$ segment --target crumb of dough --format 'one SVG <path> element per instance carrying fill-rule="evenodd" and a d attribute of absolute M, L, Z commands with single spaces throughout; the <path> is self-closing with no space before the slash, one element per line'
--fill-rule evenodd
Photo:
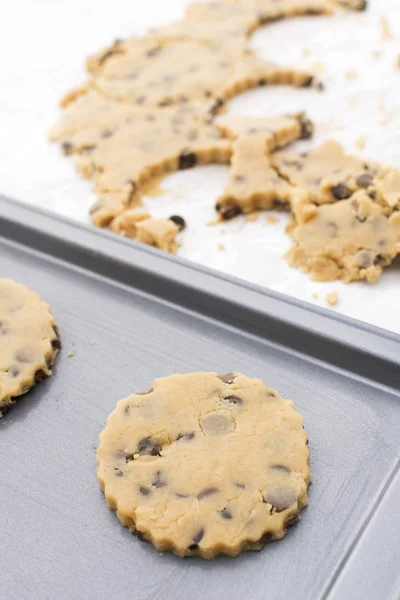
<path fill-rule="evenodd" d="M 246 215 L 246 221 L 254 222 L 255 221 L 258 219 L 259 213 L 258 211 L 255 211 Z"/>
<path fill-rule="evenodd" d="M 315 292 L 312 294 L 312 298 L 316 300 L 319 298 L 319 294 Z"/>
<path fill-rule="evenodd" d="M 362 135 L 355 141 L 355 145 L 360 149 L 364 149 L 366 145 L 368 138 L 366 135 Z"/>
<path fill-rule="evenodd" d="M 345 74 L 347 79 L 354 79 L 358 77 L 358 72 L 354 69 L 348 69 Z"/>
<path fill-rule="evenodd" d="M 338 292 L 334 291 L 326 295 L 325 299 L 327 303 L 331 306 L 333 306 L 337 305 L 339 299 L 339 295 Z"/>
<path fill-rule="evenodd" d="M 225 250 L 225 245 L 222 243 L 218 243 L 218 250 L 222 250 L 221 251 Z"/>
<path fill-rule="evenodd" d="M 273 224 L 278 222 L 277 218 L 275 216 L 271 215 L 267 215 L 265 219 L 266 223 L 269 224 Z"/>
<path fill-rule="evenodd" d="M 324 73 L 325 69 L 325 63 L 324 63 L 321 61 L 317 61 L 311 65 L 311 70 L 317 75 L 321 75 Z"/>
<path fill-rule="evenodd" d="M 303 48 L 302 51 L 302 55 L 304 56 L 308 56 L 310 53 L 310 49 L 306 48 Z"/>
<path fill-rule="evenodd" d="M 400 53 L 397 57 L 397 58 L 395 62 L 395 67 L 400 69 Z"/>
<path fill-rule="evenodd" d="M 73 357 L 75 354 L 75 350 L 70 350 L 68 353 L 68 357 Z"/>
<path fill-rule="evenodd" d="M 212 226 L 220 224 L 223 221 L 222 218 L 218 217 L 215 219 L 211 220 L 207 222 L 206 221 L 206 226 Z"/>
<path fill-rule="evenodd" d="M 386 17 L 385 16 L 381 16 L 380 22 L 381 26 L 381 36 L 382 40 L 388 40 L 393 38 L 393 35 L 389 25 L 389 23 Z"/>

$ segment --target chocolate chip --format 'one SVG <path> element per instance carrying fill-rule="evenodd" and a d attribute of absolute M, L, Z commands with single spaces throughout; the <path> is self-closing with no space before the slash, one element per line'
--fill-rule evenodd
<path fill-rule="evenodd" d="M 154 391 L 154 387 L 149 388 L 147 391 L 141 392 L 135 392 L 135 395 L 147 395 L 153 392 Z"/>
<path fill-rule="evenodd" d="M 130 411 L 130 407 L 128 404 L 124 409 L 124 413 L 127 415 L 129 415 Z"/>
<path fill-rule="evenodd" d="M 267 85 L 267 81 L 266 78 L 260 78 L 258 82 L 258 85 L 262 87 Z"/>
<path fill-rule="evenodd" d="M 271 390 L 268 390 L 267 393 L 267 397 L 272 398 L 277 398 L 277 393 Z"/>
<path fill-rule="evenodd" d="M 124 475 L 124 474 L 122 470 L 118 468 L 114 468 L 115 470 L 115 476 L 118 477 L 123 477 Z"/>
<path fill-rule="evenodd" d="M 176 493 L 175 496 L 180 499 L 184 499 L 189 497 L 189 495 L 182 494 L 178 493 Z"/>
<path fill-rule="evenodd" d="M 97 201 L 90 207 L 89 212 L 90 216 L 100 210 L 103 206 L 103 202 L 101 201 Z"/>
<path fill-rule="evenodd" d="M 134 460 L 134 454 L 130 453 L 126 453 L 125 451 L 124 456 L 126 463 L 130 462 Z"/>
<path fill-rule="evenodd" d="M 287 473 L 291 473 L 290 469 L 283 465 L 277 464 L 274 465 L 271 465 L 270 468 L 272 470 L 279 471 Z"/>
<path fill-rule="evenodd" d="M 197 157 L 195 153 L 187 151 L 183 151 L 180 155 L 179 157 L 178 164 L 178 168 L 181 170 L 187 169 L 191 168 L 195 166 L 197 162 Z"/>
<path fill-rule="evenodd" d="M 179 434 L 177 440 L 182 440 L 180 439 L 187 440 L 185 441 L 191 440 L 195 437 L 195 433 L 193 432 L 189 432 L 187 433 L 183 433 Z"/>
<path fill-rule="evenodd" d="M 144 95 L 140 95 L 142 96 L 137 96 L 135 99 L 136 104 L 143 104 L 145 102 L 146 98 Z"/>
<path fill-rule="evenodd" d="M 35 353 L 32 349 L 28 348 L 22 348 L 18 350 L 17 350 L 15 354 L 15 359 L 22 363 L 31 363 L 35 361 Z"/>
<path fill-rule="evenodd" d="M 201 500 L 208 496 L 214 495 L 219 492 L 218 488 L 212 487 L 211 487 L 202 491 L 198 496 L 198 500 Z"/>
<path fill-rule="evenodd" d="M 106 129 L 102 131 L 100 135 L 101 135 L 102 138 L 108 138 L 112 136 L 113 135 L 113 131 L 110 129 Z"/>
<path fill-rule="evenodd" d="M 241 483 L 237 482 L 233 482 L 233 485 L 238 488 L 241 489 L 245 489 L 245 485 Z"/>
<path fill-rule="evenodd" d="M 162 474 L 159 470 L 156 474 L 156 477 L 152 484 L 152 486 L 158 488 L 156 489 L 162 488 L 167 486 L 167 482 L 163 481 L 161 477 Z"/>
<path fill-rule="evenodd" d="M 140 494 L 144 496 L 148 496 L 150 494 L 150 490 L 147 488 L 143 486 L 140 486 L 139 490 Z"/>
<path fill-rule="evenodd" d="M 198 131 L 196 130 L 192 130 L 186 135 L 187 139 L 191 141 L 196 140 L 198 139 L 199 135 Z"/>
<path fill-rule="evenodd" d="M 169 98 L 166 98 L 162 100 L 157 104 L 161 107 L 163 107 L 170 106 L 173 102 L 173 100 Z"/>
<path fill-rule="evenodd" d="M 342 183 L 332 187 L 331 190 L 332 195 L 338 200 L 343 200 L 349 198 L 352 194 L 352 192 L 350 188 L 346 185 Z"/>
<path fill-rule="evenodd" d="M 242 175 L 238 175 L 234 177 L 234 181 L 238 183 L 242 183 L 246 181 L 246 177 Z"/>
<path fill-rule="evenodd" d="M 138 447 L 138 454 L 143 455 L 160 456 L 161 449 L 158 443 L 151 438 L 144 438 L 139 442 Z"/>
<path fill-rule="evenodd" d="M 228 384 L 232 384 L 234 381 L 236 376 L 235 373 L 230 372 L 228 373 L 222 374 L 218 374 L 217 377 L 223 382 Z"/>
<path fill-rule="evenodd" d="M 359 266 L 363 268 L 368 268 L 372 266 L 374 261 L 374 256 L 373 252 L 366 250 L 362 251 L 361 251 L 357 254 Z"/>
<path fill-rule="evenodd" d="M 42 370 L 41 369 L 37 371 L 36 371 L 35 375 L 34 380 L 36 384 L 41 382 L 45 379 L 47 378 L 47 374 Z"/>
<path fill-rule="evenodd" d="M 382 248 L 386 246 L 387 242 L 387 240 L 383 239 L 378 241 L 378 246 Z"/>
<path fill-rule="evenodd" d="M 15 366 L 12 366 L 11 369 L 11 374 L 13 378 L 17 377 L 20 373 L 20 369 Z"/>
<path fill-rule="evenodd" d="M 0 334 L 3 335 L 7 334 L 9 330 L 8 326 L 3 322 L 0 321 Z"/>
<path fill-rule="evenodd" d="M 224 398 L 222 399 L 225 401 L 226 401 L 231 404 L 237 405 L 241 405 L 243 404 L 243 400 L 239 397 L 235 395 L 231 395 Z"/>
<path fill-rule="evenodd" d="M 368 192 L 368 196 L 373 200 L 376 200 L 376 195 L 377 197 L 376 191 L 372 190 L 373 191 Z"/>
<path fill-rule="evenodd" d="M 61 340 L 58 338 L 56 338 L 52 340 L 51 345 L 53 350 L 59 350 L 61 347 Z"/>
<path fill-rule="evenodd" d="M 369 187 L 373 182 L 374 178 L 371 174 L 366 173 L 357 177 L 356 182 L 359 187 L 365 189 Z"/>
<path fill-rule="evenodd" d="M 67 154 L 67 155 L 72 153 L 73 149 L 73 144 L 70 142 L 67 141 L 63 142 L 61 146 L 64 153 Z"/>
<path fill-rule="evenodd" d="M 240 214 L 242 212 L 240 208 L 236 205 L 232 204 L 224 205 L 217 203 L 215 209 L 216 207 L 217 212 L 219 212 L 222 218 L 226 220 L 229 220 Z"/>
<path fill-rule="evenodd" d="M 314 82 L 314 78 L 313 76 L 309 76 L 303 81 L 301 87 L 305 88 L 310 87 L 312 86 Z"/>
<path fill-rule="evenodd" d="M 294 514 L 288 516 L 285 522 L 285 529 L 294 525 L 298 520 L 298 515 Z"/>
<path fill-rule="evenodd" d="M 193 538 L 193 543 L 197 545 L 203 538 L 204 536 L 204 530 L 205 529 L 201 528 L 199 530 Z"/>
<path fill-rule="evenodd" d="M 326 227 L 328 235 L 332 237 L 335 236 L 338 230 L 338 226 L 333 222 L 332 223 L 331 221 L 326 223 Z"/>
<path fill-rule="evenodd" d="M 300 134 L 299 138 L 302 139 L 308 139 L 312 137 L 314 131 L 314 127 L 312 121 L 307 118 L 306 118 L 304 114 L 300 114 L 298 117 L 298 121 L 300 126 Z"/>
<path fill-rule="evenodd" d="M 232 515 L 230 511 L 225 508 L 221 511 L 220 512 L 221 517 L 227 520 L 231 520 L 232 519 Z"/>
<path fill-rule="evenodd" d="M 297 494 L 295 490 L 290 488 L 276 488 L 268 490 L 264 493 L 264 500 L 267 504 L 271 504 L 273 508 L 277 512 L 281 512 L 297 502 Z"/>
<path fill-rule="evenodd" d="M 161 49 L 162 48 L 156 47 L 152 49 L 151 48 L 148 52 L 147 50 L 146 56 L 151 57 L 153 57 L 160 53 Z"/>
<path fill-rule="evenodd" d="M 189 98 L 183 94 L 178 96 L 178 101 L 182 103 L 185 103 L 189 101 Z"/>
<path fill-rule="evenodd" d="M 181 231 L 186 228 L 186 223 L 184 219 L 181 216 L 177 215 L 171 215 L 173 216 L 169 217 L 169 220 L 173 221 L 178 227 L 180 231 Z"/>

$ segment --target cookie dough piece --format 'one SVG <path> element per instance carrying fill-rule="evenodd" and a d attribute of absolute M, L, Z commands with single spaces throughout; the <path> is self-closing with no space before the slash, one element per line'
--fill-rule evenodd
<path fill-rule="evenodd" d="M 0 279 L 0 418 L 15 402 L 17 397 L 27 392 L 39 382 L 51 375 L 51 369 L 61 344 L 58 330 L 48 305 L 41 300 L 39 295 L 29 290 L 23 285 L 8 279 Z"/>
<path fill-rule="evenodd" d="M 368 4 L 367 0 L 339 0 L 339 1 L 342 6 L 351 10 L 361 11 L 365 11 L 367 8 Z"/>
<path fill-rule="evenodd" d="M 291 233 L 294 244 L 288 255 L 290 265 L 301 268 L 310 274 L 312 279 L 318 281 L 332 281 L 339 278 L 347 283 L 364 279 L 372 283 L 376 282 L 381 275 L 384 267 L 390 264 L 400 252 L 400 212 L 395 212 L 389 217 L 385 215 L 383 209 L 369 197 L 365 191 L 358 191 L 351 199 L 333 204 L 327 204 L 317 208 L 315 216 L 305 224 L 295 227 Z"/>
<path fill-rule="evenodd" d="M 261 24 L 263 24 L 281 19 L 306 15 L 333 14 L 338 0 L 234 0 L 239 4 L 251 8 L 257 12 Z"/>
<path fill-rule="evenodd" d="M 152 218 L 150 214 L 146 212 L 140 212 L 133 209 L 125 211 L 113 220 L 111 226 L 111 230 L 118 234 L 157 248 L 170 253 L 175 253 L 178 247 L 176 240 L 176 236 L 179 231 L 179 227 L 171 219 L 160 219 Z"/>
<path fill-rule="evenodd" d="M 293 403 L 284 399 L 258 379 L 250 379 L 240 374 L 193 373 L 156 380 L 148 392 L 134 394 L 118 403 L 117 407 L 107 420 L 107 426 L 101 434 L 98 452 L 98 478 L 110 509 L 115 510 L 122 524 L 152 544 L 160 551 L 171 550 L 179 556 L 198 555 L 210 559 L 219 554 L 237 556 L 241 551 L 260 549 L 267 541 L 283 538 L 287 527 L 298 519 L 300 510 L 307 504 L 307 486 L 310 482 L 309 455 L 302 417 L 294 411 Z"/>
<path fill-rule="evenodd" d="M 345 154 L 341 145 L 335 141 L 329 140 L 309 152 L 301 154 L 290 150 L 284 150 L 273 155 L 273 163 L 281 176 L 285 177 L 289 183 L 308 194 L 308 203 L 321 204 L 330 203 L 349 198 L 355 191 L 368 187 L 380 172 L 382 168 L 377 163 Z M 315 214 L 315 206 L 309 211 L 310 207 L 301 202 L 301 204 L 294 204 L 292 208 L 298 221 L 303 222 Z"/>
<path fill-rule="evenodd" d="M 208 2 L 194 2 L 188 6 L 184 20 L 178 22 L 154 31 L 152 35 L 162 40 L 171 39 L 189 39 L 207 42 L 217 48 L 223 49 L 233 55 L 238 56 L 246 49 L 249 35 L 255 30 L 259 23 L 256 13 L 250 8 L 229 2 L 219 0 Z"/>
<path fill-rule="evenodd" d="M 296 70 L 290 67 L 280 66 L 268 61 L 263 60 L 248 50 L 236 63 L 232 73 L 221 86 L 221 90 L 217 93 L 217 97 L 224 101 L 240 94 L 247 90 L 260 86 L 271 85 L 291 85 L 295 87 L 309 87 L 313 84 L 315 79 L 314 74 L 309 71 Z"/>
<path fill-rule="evenodd" d="M 272 151 L 288 144 L 293 141 L 300 139 L 309 139 L 313 134 L 313 124 L 304 113 L 293 114 L 295 115 L 279 116 L 269 118 L 229 116 L 220 119 L 216 122 L 216 126 L 224 136 L 234 139 L 242 136 L 263 134 L 266 142 L 266 151 Z"/>
<path fill-rule="evenodd" d="M 221 133 L 212 125 L 199 118 L 197 105 L 165 108 L 161 110 L 135 108 L 103 99 L 98 93 L 91 92 L 87 96 L 83 96 L 67 108 L 61 122 L 52 133 L 52 138 L 60 142 L 67 153 L 78 155 L 75 160 L 78 170 L 86 177 L 92 178 L 99 200 L 91 210 L 93 223 L 101 227 L 109 225 L 113 218 L 125 210 L 140 203 L 141 186 L 152 178 L 175 170 L 191 168 L 197 164 L 204 164 L 213 162 L 226 164 L 230 160 L 232 141 L 221 138 Z"/>
<path fill-rule="evenodd" d="M 224 219 L 231 218 L 242 212 L 248 213 L 258 209 L 282 208 L 294 197 L 297 191 L 278 175 L 277 171 L 272 166 L 269 152 L 296 139 L 308 137 L 312 134 L 312 124 L 302 114 L 292 117 L 279 117 L 266 119 L 231 117 L 224 120 L 217 126 L 226 133 L 239 136 L 233 146 L 233 154 L 229 176 L 229 182 L 222 195 L 216 203 L 216 209 Z"/>
<path fill-rule="evenodd" d="M 165 106 L 205 100 L 216 94 L 220 88 L 222 82 L 229 78 L 234 68 L 235 58 L 228 53 L 223 52 L 209 44 L 194 40 L 177 39 L 175 40 L 155 41 L 152 49 L 143 51 L 137 50 L 115 55 L 108 59 L 100 74 L 93 79 L 93 85 L 109 98 L 139 106 Z"/>

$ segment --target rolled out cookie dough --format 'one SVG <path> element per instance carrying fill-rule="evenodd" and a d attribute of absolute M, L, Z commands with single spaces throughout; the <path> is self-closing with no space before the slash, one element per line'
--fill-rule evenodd
<path fill-rule="evenodd" d="M 338 279 L 348 282 L 365 279 L 371 283 L 376 282 L 381 275 L 384 267 L 390 264 L 400 252 L 400 212 L 395 212 L 389 216 L 385 215 L 383 209 L 362 190 L 354 194 L 350 199 L 332 204 L 326 204 L 317 208 L 315 215 L 304 224 L 295 226 L 291 233 L 294 244 L 288 255 L 289 263 L 310 273 L 312 279 L 318 281 L 332 281 Z"/>
<path fill-rule="evenodd" d="M 41 300 L 38 294 L 29 290 L 23 285 L 8 279 L 0 279 L 0 418 L 15 402 L 17 397 L 27 392 L 37 383 L 51 375 L 51 368 L 60 347 L 60 339 L 58 329 L 48 305 Z"/>
<path fill-rule="evenodd" d="M 101 435 L 97 456 L 99 481 L 110 509 L 115 510 L 122 524 L 153 544 L 159 551 L 170 550 L 180 556 L 197 555 L 210 559 L 219 554 L 235 556 L 242 551 L 260 549 L 267 541 L 283 538 L 287 527 L 298 519 L 300 510 L 307 504 L 307 487 L 310 481 L 309 455 L 302 417 L 294 411 L 293 403 L 284 399 L 258 379 L 250 379 L 238 373 L 195 373 L 187 375 L 175 375 L 155 381 L 149 392 L 134 394 L 118 403 Z"/>

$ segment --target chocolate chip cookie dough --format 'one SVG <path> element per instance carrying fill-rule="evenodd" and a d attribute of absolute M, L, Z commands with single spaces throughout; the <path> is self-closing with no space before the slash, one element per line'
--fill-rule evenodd
<path fill-rule="evenodd" d="M 337 141 L 327 140 L 317 147 L 306 153 L 300 154 L 289 149 L 273 154 L 272 161 L 274 166 L 282 177 L 299 191 L 303 192 L 300 204 L 298 200 L 298 194 L 294 199 L 292 206 L 296 219 L 301 223 L 313 215 L 315 211 L 309 204 L 319 205 L 343 200 L 351 197 L 357 190 L 367 188 L 373 184 L 382 169 L 378 163 L 345 154 L 342 147 Z M 304 197 L 306 202 L 304 206 Z"/>
<path fill-rule="evenodd" d="M 134 394 L 118 403 L 101 435 L 97 456 L 99 481 L 110 509 L 115 510 L 121 523 L 142 538 L 149 541 L 160 551 L 171 550 L 179 556 L 198 555 L 210 559 L 219 554 L 235 556 L 243 550 L 258 550 L 268 541 L 282 538 L 288 526 L 298 520 L 300 510 L 307 505 L 307 487 L 310 481 L 309 455 L 302 417 L 294 410 L 292 402 L 284 399 L 258 379 L 250 379 L 239 373 L 193 373 L 156 380 L 148 392 Z"/>
<path fill-rule="evenodd" d="M 222 131 L 232 136 L 238 136 L 234 144 L 228 183 L 221 197 L 217 200 L 216 209 L 223 218 L 228 219 L 233 217 L 242 212 L 247 213 L 259 209 L 281 208 L 287 206 L 289 199 L 295 197 L 296 191 L 285 179 L 281 178 L 271 163 L 270 151 L 285 145 L 294 140 L 308 138 L 312 133 L 312 123 L 302 114 L 289 117 L 278 117 L 269 119 L 230 117 L 216 124 Z"/>
<path fill-rule="evenodd" d="M 180 229 L 179 225 L 175 223 L 173 219 L 160 219 L 152 218 L 150 214 L 146 212 L 131 209 L 125 211 L 113 220 L 111 227 L 112 231 L 116 233 L 137 241 L 160 249 L 170 253 L 175 253 L 178 247 L 176 236 Z"/>
<path fill-rule="evenodd" d="M 23 285 L 7 279 L 0 279 L 0 418 L 15 402 L 17 397 L 27 392 L 37 383 L 51 375 L 51 368 L 60 347 L 60 339 L 58 330 L 48 305 L 41 300 L 38 294 L 29 290 Z"/>
<path fill-rule="evenodd" d="M 382 273 L 383 267 L 389 265 L 400 252 L 400 212 L 396 211 L 389 216 L 385 215 L 384 209 L 370 198 L 366 191 L 360 190 L 349 199 L 333 204 L 325 204 L 316 209 L 315 215 L 304 224 L 295 226 L 291 233 L 294 244 L 288 255 L 289 263 L 310 273 L 312 279 L 319 281 L 330 281 L 340 279 L 347 283 L 364 279 L 371 283 L 376 282 Z"/>

